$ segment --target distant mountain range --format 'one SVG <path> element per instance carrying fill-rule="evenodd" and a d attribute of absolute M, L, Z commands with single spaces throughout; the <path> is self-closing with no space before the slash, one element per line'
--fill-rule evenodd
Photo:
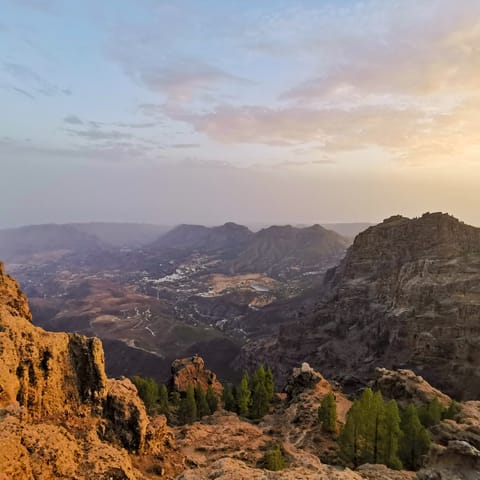
<path fill-rule="evenodd" d="M 40 225 L 0 231 L 0 257 L 15 274 L 29 297 L 35 323 L 51 330 L 67 330 L 100 337 L 105 341 L 107 368 L 111 374 L 149 374 L 163 381 L 173 356 L 201 353 L 211 363 L 222 377 L 231 377 L 231 361 L 238 355 L 241 345 L 249 339 L 272 334 L 283 323 L 296 318 L 296 309 L 311 308 L 316 301 L 304 296 L 305 291 L 318 285 L 327 270 L 338 263 L 345 253 L 349 240 L 318 225 L 308 227 L 274 226 L 255 232 L 244 226 L 230 222 L 220 226 L 182 225 L 172 228 L 138 224 L 96 224 Z"/>
<path fill-rule="evenodd" d="M 198 225 L 182 225 L 175 227 L 141 223 L 91 222 L 93 223 L 49 224 L 34 225 L 8 229 L 0 229 L 0 258 L 7 262 L 27 259 L 29 256 L 51 252 L 82 252 L 123 247 L 132 248 L 148 247 L 153 249 L 170 248 L 208 252 L 223 250 L 226 255 L 229 251 L 233 256 L 244 248 L 251 247 L 250 253 L 256 255 L 255 251 L 264 248 L 270 233 L 283 236 L 271 245 L 277 253 L 270 252 L 269 256 L 277 256 L 280 252 L 288 254 L 288 242 L 293 246 L 296 241 L 309 243 L 307 237 L 315 234 L 306 227 L 277 226 L 266 227 L 255 233 L 245 226 L 229 222 L 221 226 L 213 227 Z M 355 235 L 370 225 L 365 223 L 324 224 L 325 229 L 331 230 L 351 241 Z M 327 241 L 325 233 L 321 242 L 335 242 L 330 234 L 330 241 Z M 239 265 L 246 262 L 242 260 Z M 344 243 L 343 239 L 339 242 Z"/>
<path fill-rule="evenodd" d="M 104 253 L 103 260 L 120 248 L 125 247 L 132 251 L 144 252 L 155 257 L 169 255 L 176 259 L 184 258 L 193 253 L 215 255 L 225 263 L 218 271 L 226 273 L 258 272 L 276 274 L 286 270 L 299 269 L 303 271 L 319 268 L 343 254 L 350 241 L 337 233 L 317 225 L 303 228 L 289 226 L 272 226 L 254 233 L 248 227 L 230 222 L 220 226 L 210 227 L 199 225 L 182 225 L 172 228 L 146 224 L 102 223 L 67 224 L 63 225 L 51 224 L 21 227 L 16 229 L 0 230 L 0 258 L 7 262 L 22 263 L 35 259 L 40 260 L 46 255 L 47 260 L 69 254 L 80 254 L 95 253 L 100 256 Z"/>
<path fill-rule="evenodd" d="M 102 248 L 102 242 L 98 237 L 80 230 L 71 225 L 58 225 L 52 224 L 50 225 L 27 226 L 14 229 L 4 230 L 0 230 L 0 258 L 4 261 L 8 262 L 31 257 L 40 254 L 44 254 L 50 252 L 85 252 Z"/>
<path fill-rule="evenodd" d="M 321 268 L 327 262 L 338 258 L 346 251 L 349 241 L 335 232 L 326 229 L 318 225 L 304 228 L 300 228 L 289 226 L 274 226 L 263 229 L 255 233 L 251 231 L 246 227 L 233 223 L 227 223 L 217 227 L 208 227 L 197 225 L 182 225 L 173 229 L 145 248 L 150 251 L 167 248 L 207 254 L 219 254 L 226 264 L 220 270 L 230 273 L 236 273 L 259 272 L 274 275 L 293 269 L 304 272 L 309 269 Z"/>
<path fill-rule="evenodd" d="M 27 258 L 33 255 L 59 251 L 68 252 L 83 252 L 114 247 L 138 247 L 152 242 L 172 228 L 170 227 L 147 224 L 123 223 L 75 223 L 71 224 L 47 224 L 27 226 L 16 228 L 0 230 L 0 258 L 5 261 L 10 261 Z"/>

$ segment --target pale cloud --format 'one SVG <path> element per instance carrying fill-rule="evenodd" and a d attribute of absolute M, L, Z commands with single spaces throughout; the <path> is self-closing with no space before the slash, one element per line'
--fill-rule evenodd
<path fill-rule="evenodd" d="M 71 95 L 72 92 L 68 89 L 62 88 L 48 80 L 28 67 L 27 66 L 12 62 L 3 62 L 3 71 L 7 78 L 9 78 L 16 83 L 11 88 L 28 96 L 34 99 L 34 94 L 37 94 L 45 96 L 64 95 Z"/>
<path fill-rule="evenodd" d="M 183 103 L 192 101 L 196 95 L 211 91 L 215 87 L 225 82 L 240 84 L 247 82 L 243 79 L 239 78 L 211 65 L 190 61 L 186 61 L 165 67 L 160 67 L 139 72 L 139 77 L 149 89 L 164 94 L 169 102 L 178 103 Z"/>
<path fill-rule="evenodd" d="M 23 89 L 16 87 L 12 87 L 14 86 L 8 88 L 10 88 L 17 93 L 26 97 L 32 100 L 35 100 L 35 97 L 30 93 Z"/>
<path fill-rule="evenodd" d="M 108 130 L 108 131 L 93 128 L 84 130 L 64 129 L 71 135 L 81 137 L 90 140 L 96 141 L 116 139 L 125 139 L 132 138 L 133 135 L 129 133 L 116 130 Z"/>
<path fill-rule="evenodd" d="M 157 146 L 146 145 L 140 141 L 109 135 L 107 131 L 100 139 L 94 138 L 91 144 L 66 147 L 60 147 L 53 145 L 44 145 L 24 140 L 17 140 L 6 138 L 0 141 L 0 161 L 6 161 L 13 158 L 20 162 L 29 161 L 33 158 L 35 163 L 41 165 L 46 162 L 61 160 L 67 164 L 72 163 L 72 159 L 83 163 L 95 165 L 107 163 L 122 164 L 132 164 L 133 158 L 136 164 L 147 163 L 155 159 L 160 159 Z"/>
<path fill-rule="evenodd" d="M 480 145 L 479 117 L 478 102 L 472 102 L 471 99 L 445 112 L 418 108 L 387 105 L 366 105 L 349 109 L 337 108 L 328 108 L 320 109 L 301 107 L 269 108 L 254 106 L 235 107 L 223 106 L 212 112 L 204 114 L 171 113 L 175 119 L 190 122 L 196 130 L 219 142 L 226 143 L 253 143 L 267 145 L 300 146 L 307 142 L 315 142 L 319 150 L 332 154 L 360 150 L 371 147 L 379 147 L 393 157 L 408 160 L 415 163 L 420 160 L 430 162 L 434 160 L 450 158 L 455 155 L 459 158 Z"/>
<path fill-rule="evenodd" d="M 266 57 L 274 58 L 281 53 L 294 64 L 294 55 L 318 60 L 315 74 L 278 94 L 277 102 L 244 104 L 223 102 L 197 112 L 185 104 L 173 106 L 167 104 L 155 107 L 172 119 L 186 122 L 215 142 L 234 144 L 249 143 L 270 146 L 291 146 L 314 142 L 321 150 L 330 154 L 360 151 L 371 147 L 381 149 L 389 156 L 412 164 L 445 161 L 455 156 L 458 162 L 469 158 L 480 147 L 479 110 L 474 108 L 480 97 L 480 2 L 468 0 L 462 6 L 443 0 L 422 3 L 410 1 L 400 2 L 381 2 L 371 0 L 348 8 L 320 7 L 309 10 L 300 8 L 280 9 L 245 31 L 245 46 L 259 41 Z M 289 45 L 288 49 L 281 48 L 284 43 Z"/>
<path fill-rule="evenodd" d="M 80 118 L 75 115 L 68 115 L 62 120 L 66 123 L 74 125 L 79 125 L 83 124 L 83 122 Z"/>
<path fill-rule="evenodd" d="M 306 102 L 332 100 L 353 96 L 392 95 L 410 96 L 461 95 L 476 94 L 480 86 L 480 22 L 473 20 L 469 24 L 452 25 L 452 31 L 442 31 L 442 37 L 425 39 L 418 33 L 412 38 L 392 39 L 385 44 L 373 45 L 371 51 L 359 52 L 356 56 L 354 47 L 349 56 L 337 65 L 313 78 L 293 87 L 282 95 L 282 99 Z"/>
<path fill-rule="evenodd" d="M 180 144 L 174 144 L 170 146 L 171 148 L 180 149 L 186 149 L 197 148 L 201 146 L 200 144 L 192 143 L 184 143 Z"/>
<path fill-rule="evenodd" d="M 396 109 L 380 106 L 368 106 L 348 110 L 342 109 L 313 109 L 302 107 L 271 108 L 255 106 L 234 107 L 224 106 L 210 113 L 193 115 L 184 114 L 175 118 L 191 122 L 197 130 L 220 142 L 229 143 L 257 143 L 269 145 L 296 145 L 314 141 L 327 150 L 349 150 L 363 147 L 376 143 L 389 148 L 399 148 L 403 143 L 415 130 L 422 121 L 424 115 L 416 109 Z M 385 134 L 385 120 L 387 116 L 391 133 Z"/>
<path fill-rule="evenodd" d="M 158 125 L 158 122 L 117 122 L 111 124 L 115 126 L 122 128 L 126 128 L 139 129 L 150 128 L 154 127 Z"/>

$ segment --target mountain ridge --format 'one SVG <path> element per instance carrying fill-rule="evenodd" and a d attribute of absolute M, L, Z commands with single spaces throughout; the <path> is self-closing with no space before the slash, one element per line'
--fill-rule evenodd
<path fill-rule="evenodd" d="M 480 313 L 480 229 L 469 226 L 448 215 L 439 213 L 428 213 L 416 219 L 394 216 L 358 235 L 339 265 L 327 273 L 325 280 L 325 296 L 314 314 L 306 318 L 280 328 L 279 335 L 267 341 L 245 346 L 243 361 L 248 365 L 250 356 L 259 355 L 266 363 L 286 372 L 302 358 L 309 357 L 313 366 L 322 370 L 328 377 L 335 377 L 345 385 L 359 386 L 377 366 L 389 368 L 411 368 L 448 393 L 461 398 L 474 398 L 480 394 L 480 378 L 477 374 L 480 358 L 476 352 L 480 341 L 480 330 L 476 321 Z"/>

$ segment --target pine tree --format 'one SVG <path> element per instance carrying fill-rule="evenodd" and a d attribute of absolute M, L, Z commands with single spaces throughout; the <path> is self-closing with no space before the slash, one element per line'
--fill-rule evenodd
<path fill-rule="evenodd" d="M 265 385 L 266 377 L 266 373 L 264 368 L 262 364 L 259 364 L 252 377 L 252 381 L 251 382 L 253 386 L 256 383 L 261 383 Z"/>
<path fill-rule="evenodd" d="M 343 427 L 342 427 L 338 441 L 341 455 L 345 461 L 353 463 L 356 468 L 361 464 L 360 459 L 360 446 L 362 442 L 360 432 L 363 420 L 359 401 L 354 401 L 346 416 L 346 421 Z"/>
<path fill-rule="evenodd" d="M 277 471 L 282 470 L 285 466 L 285 462 L 284 458 L 283 453 L 279 445 L 274 445 L 266 452 L 264 462 L 265 460 L 265 468 L 272 471 Z"/>
<path fill-rule="evenodd" d="M 195 400 L 197 408 L 197 418 L 202 418 L 203 416 L 210 415 L 210 408 L 207 402 L 204 390 L 203 389 L 200 384 L 197 384 L 194 391 Z"/>
<path fill-rule="evenodd" d="M 170 403 L 173 407 L 177 407 L 180 405 L 181 399 L 180 395 L 178 391 L 172 391 L 170 394 Z"/>
<path fill-rule="evenodd" d="M 146 378 L 135 376 L 132 380 L 137 389 L 138 393 L 140 397 L 143 401 L 147 410 L 150 412 L 152 412 L 156 404 L 158 398 L 159 392 L 159 388 L 157 383 L 151 378 Z"/>
<path fill-rule="evenodd" d="M 341 431 L 339 438 L 339 443 L 342 457 L 356 467 L 364 463 L 383 463 L 394 468 L 401 468 L 401 463 L 398 458 L 398 442 L 401 435 L 400 428 L 400 419 L 396 402 L 385 403 L 380 392 L 374 392 L 367 387 L 359 400 L 355 401 L 347 414 L 346 422 Z"/>
<path fill-rule="evenodd" d="M 267 392 L 267 396 L 270 403 L 273 400 L 275 391 L 274 390 L 274 379 L 272 371 L 269 367 L 266 371 L 265 374 L 265 387 Z"/>
<path fill-rule="evenodd" d="M 170 412 L 168 396 L 168 391 L 166 386 L 162 385 L 160 388 L 159 392 L 158 405 L 159 405 L 158 409 L 159 413 L 166 415 L 168 419 Z"/>
<path fill-rule="evenodd" d="M 237 406 L 235 398 L 232 387 L 230 384 L 229 384 L 224 387 L 224 389 L 222 393 L 222 403 L 225 410 L 235 412 L 237 411 Z"/>
<path fill-rule="evenodd" d="M 379 463 L 384 464 L 393 469 L 402 469 L 402 464 L 398 456 L 399 441 L 402 436 L 400 425 L 401 420 L 397 402 L 392 400 L 385 405 L 384 427 L 382 433 L 380 446 Z"/>
<path fill-rule="evenodd" d="M 269 392 L 268 394 L 266 383 L 267 383 L 265 371 L 263 365 L 260 364 L 257 368 L 252 378 L 252 386 L 251 405 L 250 416 L 254 419 L 260 419 L 269 411 L 270 405 Z"/>
<path fill-rule="evenodd" d="M 407 469 L 417 470 L 421 465 L 421 457 L 429 451 L 430 441 L 429 433 L 421 423 L 418 416 L 417 408 L 413 404 L 409 404 L 402 416 L 401 428 L 403 433 L 403 436 L 400 443 L 400 457 L 403 464 Z"/>
<path fill-rule="evenodd" d="M 207 389 L 206 396 L 206 400 L 208 404 L 210 412 L 212 415 L 218 408 L 218 398 L 211 385 L 209 385 Z"/>
<path fill-rule="evenodd" d="M 336 400 L 334 395 L 331 391 L 326 395 L 325 395 L 318 410 L 318 418 L 323 430 L 330 433 L 335 433 L 337 428 L 337 409 Z"/>
<path fill-rule="evenodd" d="M 372 458 L 374 464 L 379 463 L 380 452 L 379 451 L 383 442 L 383 436 L 385 432 L 385 404 L 382 395 L 380 391 L 376 391 L 373 395 L 373 399 L 372 404 L 373 407 L 372 418 L 373 425 L 372 430 L 372 437 L 370 440 L 372 444 L 373 453 Z"/>
<path fill-rule="evenodd" d="M 443 410 L 444 410 L 437 397 L 434 397 L 429 403 L 428 405 L 423 405 L 418 408 L 418 413 L 421 423 L 427 428 L 435 425 L 440 422 L 442 418 Z"/>
<path fill-rule="evenodd" d="M 231 411 L 238 413 L 238 404 L 237 400 L 238 394 L 238 390 L 237 385 L 232 385 L 232 393 L 234 400 L 235 409 Z"/>
<path fill-rule="evenodd" d="M 182 423 L 187 423 L 192 424 L 197 418 L 197 405 L 196 405 L 194 389 L 193 385 L 189 384 L 186 393 L 186 397 L 180 401 L 179 412 L 179 418 Z"/>
<path fill-rule="evenodd" d="M 373 392 L 370 388 L 365 388 L 359 401 L 359 412 L 361 419 L 359 426 L 359 437 L 362 439 L 359 446 L 359 459 L 361 463 L 374 463 L 374 459 L 375 439 L 377 423 L 377 414 L 376 403 Z"/>
<path fill-rule="evenodd" d="M 268 398 L 268 394 L 265 385 L 265 383 L 261 381 L 257 381 L 253 386 L 251 406 L 250 415 L 252 419 L 259 419 L 268 413 L 270 405 Z"/>
<path fill-rule="evenodd" d="M 243 376 L 238 388 L 237 393 L 237 399 L 236 397 L 238 410 L 239 415 L 248 416 L 250 407 L 251 399 L 251 391 L 249 385 L 249 380 L 248 373 L 244 372 Z"/>

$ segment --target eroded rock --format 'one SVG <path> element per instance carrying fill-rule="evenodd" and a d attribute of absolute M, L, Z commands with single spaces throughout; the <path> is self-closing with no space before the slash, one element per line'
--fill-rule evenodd
<path fill-rule="evenodd" d="M 37 480 L 63 479 L 140 480 L 147 477 L 134 467 L 128 453 L 138 452 L 153 456 L 157 464 L 167 465 L 165 478 L 172 478 L 175 469 L 171 467 L 168 457 L 173 437 L 164 423 L 157 420 L 150 421 L 134 386 L 128 379 L 108 380 L 105 374 L 103 349 L 100 340 L 74 334 L 50 333 L 32 325 L 27 301 L 14 280 L 7 275 L 0 263 L 0 480 L 14 479 Z"/>
<path fill-rule="evenodd" d="M 172 376 L 171 381 L 171 385 L 173 389 L 179 392 L 186 392 L 188 385 L 190 384 L 194 386 L 200 385 L 205 392 L 210 385 L 217 394 L 218 395 L 222 395 L 223 387 L 217 379 L 216 374 L 205 368 L 204 359 L 197 355 L 191 357 L 175 360 L 172 364 L 171 370 Z"/>
<path fill-rule="evenodd" d="M 453 440 L 448 443 L 447 447 L 436 445 L 430 453 L 427 465 L 418 474 L 418 480 L 480 480 L 480 451 L 467 442 L 458 440 Z"/>
<path fill-rule="evenodd" d="M 439 390 L 433 387 L 420 376 L 409 370 L 402 369 L 398 370 L 390 370 L 383 368 L 377 368 L 373 379 L 370 385 L 373 390 L 379 390 L 385 399 L 395 399 L 400 405 L 405 406 L 409 403 L 414 403 L 418 405 L 427 404 L 436 397 L 443 407 L 447 407 L 451 404 L 452 399 Z"/>

